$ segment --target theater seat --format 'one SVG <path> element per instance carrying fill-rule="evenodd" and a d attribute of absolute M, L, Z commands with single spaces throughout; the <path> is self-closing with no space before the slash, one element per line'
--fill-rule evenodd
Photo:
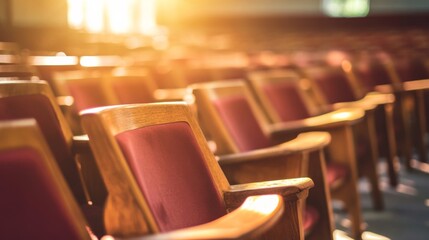
<path fill-rule="evenodd" d="M 360 224 L 362 220 L 360 209 L 360 204 L 356 181 L 357 165 L 355 157 L 354 142 L 350 126 L 362 119 L 363 111 L 355 110 L 335 112 L 330 115 L 311 118 L 275 124 L 269 124 L 246 84 L 241 81 L 215 82 L 205 84 L 197 84 L 190 86 L 197 106 L 198 116 L 206 130 L 208 136 L 217 143 L 217 153 L 221 156 L 225 154 L 250 153 L 258 149 L 261 150 L 282 142 L 286 139 L 291 139 L 301 132 L 308 132 L 316 130 L 325 130 L 331 133 L 331 142 L 325 150 L 321 148 L 313 154 L 319 154 L 319 162 L 322 155 L 323 169 L 317 161 L 309 161 L 306 167 L 297 165 L 288 167 L 289 174 L 299 174 L 312 177 L 316 175 L 320 177 L 316 181 L 322 189 L 321 192 L 330 190 L 334 197 L 343 200 L 354 222 L 353 233 L 355 237 L 359 238 L 361 233 Z M 284 169 L 271 163 L 272 171 L 261 171 L 264 167 L 258 166 L 253 169 L 246 167 L 231 169 L 233 166 L 221 165 L 231 181 L 248 181 L 265 174 L 265 178 L 279 178 L 278 171 L 283 170 L 283 174 L 288 173 Z M 312 205 L 315 201 L 330 202 L 330 195 L 310 196 L 309 201 Z M 332 209 L 328 202 L 316 209 L 320 212 Z M 325 235 L 313 234 L 319 238 L 332 238 L 332 232 Z M 325 167 L 323 151 L 327 153 L 328 159 Z M 318 224 L 329 222 L 329 220 L 321 220 Z M 333 213 L 320 214 L 325 217 Z M 249 176 L 243 177 L 245 170 Z M 331 228 L 325 225 L 326 230 Z M 337 116 L 348 116 L 343 118 Z"/>
<path fill-rule="evenodd" d="M 0 239 L 7 239 L 92 239 L 90 230 L 75 200 L 64 179 L 39 127 L 34 119 L 26 119 L 10 121 L 0 121 L 0 134 L 3 138 L 0 142 L 0 189 L 2 197 L 0 199 Z"/>
<path fill-rule="evenodd" d="M 284 211 L 278 222 L 267 232 L 256 238 L 271 239 L 303 239 L 302 217 L 299 212 L 300 204 L 307 196 L 308 188 L 312 186 L 312 181 L 307 178 L 291 179 L 235 185 L 229 184 L 209 148 L 189 107 L 183 103 L 159 103 L 155 104 L 137 104 L 106 107 L 86 110 L 81 113 L 83 126 L 88 135 L 99 166 L 109 192 L 109 196 L 105 210 L 105 220 L 107 232 L 114 237 L 133 237 L 150 234 L 163 233 L 210 222 L 216 219 L 229 216 L 228 212 L 238 207 L 248 196 L 266 194 L 280 194 L 288 211 Z M 253 218 L 245 218 L 235 224 L 253 225 Z M 207 234 L 228 235 L 228 231 L 206 231 Z M 249 229 L 248 237 L 253 236 L 253 230 Z M 224 239 L 215 235 L 214 239 Z M 198 238 L 198 235 L 188 237 Z M 272 207 L 272 203 L 265 206 Z"/>
<path fill-rule="evenodd" d="M 26 118 L 34 118 L 37 122 L 58 165 L 62 173 L 76 200 L 81 207 L 87 219 L 95 233 L 100 237 L 104 232 L 104 227 L 102 223 L 102 211 L 106 195 L 106 191 L 103 183 L 101 179 L 90 151 L 77 151 L 75 144 L 76 142 L 66 121 L 59 109 L 49 85 L 43 81 L 32 81 L 18 80 L 16 81 L 0 81 L 0 120 L 12 120 Z"/>

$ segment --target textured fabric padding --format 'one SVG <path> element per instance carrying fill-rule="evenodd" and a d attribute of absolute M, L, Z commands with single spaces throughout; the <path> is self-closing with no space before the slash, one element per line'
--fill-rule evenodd
<path fill-rule="evenodd" d="M 86 81 L 67 81 L 67 87 L 74 99 L 74 105 L 77 112 L 81 111 L 85 109 L 103 106 L 109 105 L 108 98 L 103 91 L 98 79 L 94 80 L 86 79 Z"/>
<path fill-rule="evenodd" d="M 0 98 L 0 120 L 10 120 L 28 118 L 34 118 L 37 122 L 48 144 L 53 155 L 77 200 L 81 203 L 85 203 L 86 202 L 75 162 L 62 132 L 58 119 L 47 97 L 39 94 L 32 95 L 27 95 L 7 97 Z"/>
<path fill-rule="evenodd" d="M 348 82 L 343 72 L 337 71 L 320 71 L 313 75 L 313 76 L 316 83 L 319 87 L 326 97 L 327 101 L 332 104 L 339 102 L 343 102 L 354 101 L 354 94 L 351 87 Z"/>
<path fill-rule="evenodd" d="M 237 145 L 240 151 L 248 151 L 261 148 L 269 147 L 271 144 L 267 136 L 265 136 L 253 113 L 249 104 L 244 96 L 231 96 L 215 100 L 214 104 L 221 117 Z"/>
<path fill-rule="evenodd" d="M 216 190 L 214 183 L 195 138 L 189 125 L 185 121 L 145 127 L 123 132 L 117 135 L 116 138 L 131 169 L 147 201 L 161 232 L 178 229 L 208 222 L 223 216 L 226 212 L 223 202 Z"/>
<path fill-rule="evenodd" d="M 282 121 L 288 121 L 297 120 L 309 117 L 309 114 L 301 98 L 294 85 L 289 83 L 283 83 L 279 84 L 264 84 L 263 89 L 264 93 L 269 100 L 272 106 L 276 111 L 280 117 Z"/>
<path fill-rule="evenodd" d="M 65 203 L 60 197 L 60 190 L 53 183 L 54 179 L 50 178 L 46 168 L 42 163 L 41 155 L 33 149 L 29 148 L 22 148 L 18 149 L 4 150 L 0 152 L 0 211 L 1 215 L 0 232 L 0 239 L 68 239 L 73 240 L 81 238 L 71 221 L 72 217 L 66 209 Z"/>

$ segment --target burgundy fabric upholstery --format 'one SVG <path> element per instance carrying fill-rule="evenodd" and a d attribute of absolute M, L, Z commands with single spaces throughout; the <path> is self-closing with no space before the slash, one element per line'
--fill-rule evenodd
<path fill-rule="evenodd" d="M 37 122 L 62 172 L 77 200 L 81 203 L 86 202 L 75 162 L 62 132 L 58 119 L 50 102 L 44 95 L 23 95 L 21 96 L 6 97 L 0 98 L 0 120 L 9 120 L 27 118 L 34 118 Z"/>
<path fill-rule="evenodd" d="M 67 239 L 74 240 L 80 238 L 71 222 L 72 217 L 65 209 L 65 204 L 60 197 L 60 191 L 52 184 L 54 180 L 48 173 L 38 152 L 30 148 L 22 148 L 18 149 L 4 150 L 0 152 L 0 191 L 1 195 L 0 200 L 0 239 Z"/>
<path fill-rule="evenodd" d="M 317 209 L 312 206 L 307 204 L 305 208 L 304 217 L 304 221 L 303 226 L 305 234 L 309 234 L 315 225 L 319 220 L 320 216 L 318 211 L 317 210 Z"/>
<path fill-rule="evenodd" d="M 387 70 L 386 70 L 381 62 L 376 60 L 377 59 L 367 59 L 365 60 L 361 60 L 361 62 L 357 63 L 355 68 L 355 72 L 359 80 L 363 82 L 366 86 L 369 91 L 373 91 L 375 87 L 375 86 L 385 84 L 391 84 L 390 76 L 388 74 Z"/>
<path fill-rule="evenodd" d="M 326 180 L 329 186 L 337 185 L 335 184 L 338 182 L 343 180 L 348 174 L 348 169 L 344 166 L 339 164 L 329 163 L 327 165 L 327 178 Z"/>
<path fill-rule="evenodd" d="M 119 77 L 112 82 L 112 86 L 115 93 L 118 99 L 121 104 L 142 103 L 147 103 L 153 101 L 152 93 L 152 89 L 148 89 L 148 85 L 144 82 L 149 80 L 142 77 L 126 77 Z M 144 79 L 137 79 L 142 78 Z"/>
<path fill-rule="evenodd" d="M 279 115 L 282 121 L 289 121 L 302 119 L 310 116 L 301 98 L 294 85 L 290 83 L 283 83 L 279 84 L 264 84 L 263 89 L 264 93 L 269 100 L 271 104 Z"/>
<path fill-rule="evenodd" d="M 264 134 L 253 113 L 249 104 L 244 96 L 231 96 L 215 100 L 214 104 L 226 126 L 229 131 L 230 132 L 240 151 L 248 151 L 261 148 L 269 147 L 271 144 L 269 139 Z"/>
<path fill-rule="evenodd" d="M 324 94 L 328 102 L 331 103 L 354 101 L 355 99 L 354 94 L 351 87 L 348 82 L 346 76 L 340 71 L 321 70 L 312 76 L 316 83 Z"/>
<path fill-rule="evenodd" d="M 109 105 L 108 98 L 104 93 L 101 88 L 101 86 L 98 79 L 91 79 L 89 78 L 84 81 L 67 81 L 67 87 L 71 95 L 74 99 L 74 106 L 78 112 L 85 109 Z"/>
<path fill-rule="evenodd" d="M 117 135 L 116 138 L 141 189 L 148 202 L 155 219 L 161 231 L 167 231 L 196 225 L 208 222 L 218 218 L 226 213 L 223 201 L 217 193 L 212 179 L 205 163 L 201 152 L 189 125 L 184 122 L 171 123 L 151 126 L 123 132 Z"/>

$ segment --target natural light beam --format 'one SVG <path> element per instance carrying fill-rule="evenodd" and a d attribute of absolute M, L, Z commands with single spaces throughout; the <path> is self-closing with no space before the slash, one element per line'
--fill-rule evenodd
<path fill-rule="evenodd" d="M 108 0 L 107 3 L 108 22 L 110 32 L 116 34 L 123 34 L 132 32 L 132 28 L 133 10 L 133 6 L 134 0 L 120 0 L 122 1 L 114 0 Z"/>
<path fill-rule="evenodd" d="M 70 27 L 76 29 L 82 29 L 84 25 L 84 16 L 83 12 L 84 6 L 84 0 L 67 0 L 68 12 L 68 22 Z"/>
<path fill-rule="evenodd" d="M 84 8 L 85 14 L 85 26 L 87 31 L 93 33 L 98 33 L 103 32 L 104 28 L 104 13 L 105 1 L 103 0 L 88 0 L 90 1 L 86 1 L 85 10 Z"/>
<path fill-rule="evenodd" d="M 149 35 L 153 34 L 156 29 L 156 5 L 155 0 L 143 0 L 145 1 L 140 1 L 140 9 L 139 13 L 140 17 L 139 22 L 139 33 L 147 34 Z"/>

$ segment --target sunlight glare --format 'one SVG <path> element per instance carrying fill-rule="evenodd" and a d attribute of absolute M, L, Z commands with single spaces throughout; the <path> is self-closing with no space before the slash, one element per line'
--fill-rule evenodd
<path fill-rule="evenodd" d="M 124 0 L 120 1 L 116 0 L 107 0 L 107 11 L 108 15 L 109 27 L 110 32 L 116 34 L 120 34 L 127 33 L 131 32 L 132 24 L 133 1 L 134 0 Z"/>
<path fill-rule="evenodd" d="M 140 2 L 140 6 L 139 13 L 140 17 L 139 22 L 139 32 L 145 34 L 152 34 L 156 29 L 156 5 L 155 0 L 146 0 Z"/>
<path fill-rule="evenodd" d="M 89 0 L 91 1 L 86 1 L 85 16 L 85 21 L 86 29 L 88 32 L 97 33 L 102 32 L 104 29 L 104 11 L 105 1 L 103 0 Z"/>
<path fill-rule="evenodd" d="M 68 22 L 71 28 L 78 29 L 79 29 L 83 28 L 84 24 L 84 17 L 82 9 L 84 8 L 84 0 L 67 0 L 68 12 Z"/>
<path fill-rule="evenodd" d="M 254 211 L 258 213 L 260 213 L 264 215 L 268 214 L 274 210 L 279 203 L 280 199 L 277 195 L 262 195 L 264 196 L 252 197 L 248 197 L 242 205 L 242 208 Z"/>

